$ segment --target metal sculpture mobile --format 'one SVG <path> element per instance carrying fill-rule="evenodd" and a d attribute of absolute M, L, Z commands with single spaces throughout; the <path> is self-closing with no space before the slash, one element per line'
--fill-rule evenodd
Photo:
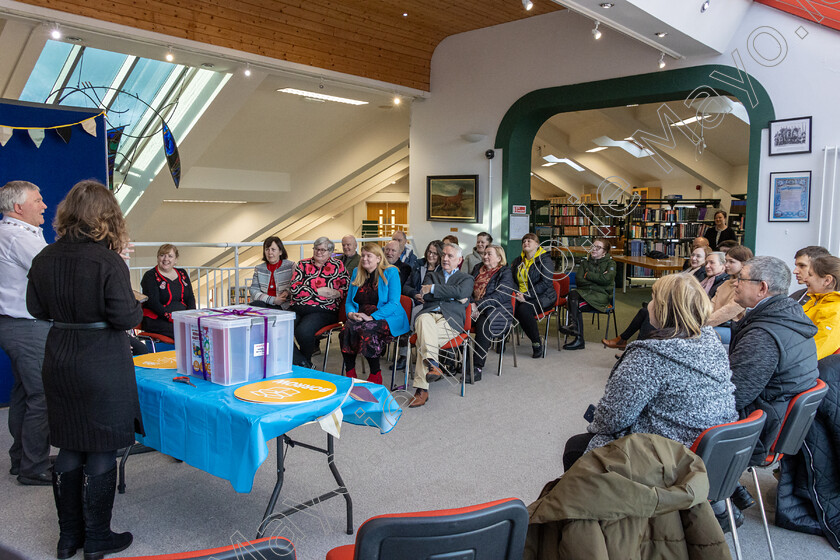
<path fill-rule="evenodd" d="M 135 93 L 107 86 L 95 86 L 89 82 L 83 82 L 78 86 L 65 86 L 51 93 L 48 97 L 58 96 L 53 103 L 59 104 L 73 94 L 77 93 L 86 97 L 94 107 L 105 107 L 105 116 L 107 127 L 109 178 L 110 188 L 117 193 L 122 186 L 141 149 L 141 141 L 160 133 L 162 137 L 164 152 L 170 173 L 177 189 L 179 185 L 181 173 L 180 159 L 176 140 L 163 114 L 174 112 L 178 99 L 158 110 L 142 99 Z M 130 112 L 139 102 L 148 110 L 152 112 L 153 118 L 140 130 L 134 129 L 129 135 L 124 132 L 131 125 L 121 122 L 119 117 Z M 127 151 L 120 151 L 120 145 L 125 145 L 124 138 L 134 139 Z M 114 184 L 114 170 L 120 170 L 121 179 L 118 184 Z M 106 106 L 104 99 L 111 96 L 112 101 Z M 128 107 L 129 102 L 135 106 Z M 140 115 L 146 114 L 145 109 Z"/>

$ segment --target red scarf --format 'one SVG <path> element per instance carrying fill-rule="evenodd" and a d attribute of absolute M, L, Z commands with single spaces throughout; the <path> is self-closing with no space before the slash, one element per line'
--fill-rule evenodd
<path fill-rule="evenodd" d="M 268 295 L 273 297 L 277 296 L 276 290 L 276 286 L 275 282 L 274 273 L 281 265 L 283 261 L 281 260 L 274 264 L 266 263 L 269 272 L 270 280 L 267 292 Z"/>

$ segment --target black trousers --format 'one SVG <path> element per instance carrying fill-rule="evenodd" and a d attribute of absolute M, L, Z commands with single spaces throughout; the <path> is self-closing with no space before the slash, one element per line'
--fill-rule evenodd
<path fill-rule="evenodd" d="M 594 436 L 592 433 L 585 433 L 572 436 L 565 444 L 563 455 L 563 462 L 564 472 L 568 471 L 577 459 L 581 457 L 586 451 L 588 445 Z"/>
<path fill-rule="evenodd" d="M 628 340 L 637 332 L 639 332 L 638 340 L 644 340 L 650 337 L 650 336 L 655 330 L 649 319 L 649 313 L 646 306 L 639 310 L 625 331 L 621 333 L 620 337 L 624 340 Z"/>
<path fill-rule="evenodd" d="M 538 323 L 535 317 L 537 313 L 545 311 L 528 302 L 517 302 L 514 312 L 514 316 L 525 334 L 534 345 L 540 343 L 540 336 Z"/>
<path fill-rule="evenodd" d="M 316 347 L 315 333 L 322 328 L 330 324 L 337 322 L 337 312 L 323 309 L 319 307 L 303 305 L 291 306 L 289 310 L 296 313 L 295 326 L 295 338 L 300 352 L 305 359 L 310 361 L 313 353 Z"/>

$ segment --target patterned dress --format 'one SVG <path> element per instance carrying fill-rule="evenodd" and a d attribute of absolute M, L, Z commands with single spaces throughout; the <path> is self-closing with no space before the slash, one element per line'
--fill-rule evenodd
<path fill-rule="evenodd" d="M 343 354 L 354 355 L 361 354 L 366 357 L 373 358 L 383 355 L 387 346 L 394 338 L 391 334 L 386 320 L 362 321 L 354 321 L 348 320 L 340 334 L 341 350 Z M 371 315 L 376 311 L 379 298 L 378 293 L 378 286 L 374 281 L 377 277 L 371 274 L 364 284 L 360 286 L 354 298 L 359 307 L 359 312 L 364 314 Z"/>

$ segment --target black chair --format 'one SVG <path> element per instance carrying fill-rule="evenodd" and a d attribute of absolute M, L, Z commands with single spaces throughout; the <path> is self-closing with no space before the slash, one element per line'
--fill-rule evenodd
<path fill-rule="evenodd" d="M 741 551 L 730 498 L 738 484 L 741 474 L 746 470 L 766 419 L 766 414 L 761 410 L 757 410 L 744 419 L 734 422 L 710 427 L 698 436 L 691 448 L 705 463 L 710 487 L 708 499 L 712 501 L 725 500 L 737 557 L 741 560 Z"/>
<path fill-rule="evenodd" d="M 425 560 L 430 558 L 484 560 L 513 560 L 522 558 L 529 517 L 525 505 L 519 499 L 509 498 L 483 504 L 457 509 L 386 515 L 371 518 L 359 528 L 355 543 L 329 550 L 326 560 Z"/>
<path fill-rule="evenodd" d="M 818 408 L 828 390 L 827 384 L 822 379 L 817 379 L 816 386 L 797 395 L 789 403 L 778 436 L 770 448 L 769 453 L 762 463 L 748 467 L 754 479 L 767 541 L 771 559 L 775 559 L 774 552 L 770 536 L 768 523 L 760 488 L 756 468 L 762 468 L 771 466 L 785 454 L 797 454 L 814 420 Z"/>
<path fill-rule="evenodd" d="M 280 537 L 270 537 L 261 539 L 239 543 L 224 547 L 179 553 L 137 557 L 113 558 L 109 560 L 240 560 L 244 558 L 259 558 L 263 560 L 295 560 L 296 556 L 294 545 L 287 539 Z"/>

